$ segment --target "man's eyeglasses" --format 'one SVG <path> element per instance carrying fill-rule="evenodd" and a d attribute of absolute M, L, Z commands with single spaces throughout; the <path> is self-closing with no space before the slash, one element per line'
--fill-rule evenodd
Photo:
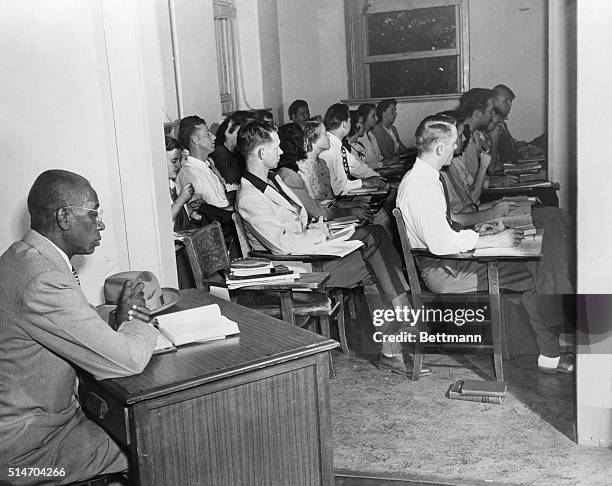
<path fill-rule="evenodd" d="M 92 212 L 96 212 L 96 223 L 101 225 L 102 221 L 103 209 L 95 209 L 83 207 L 76 206 L 72 205 L 64 206 L 64 207 L 77 208 Z"/>

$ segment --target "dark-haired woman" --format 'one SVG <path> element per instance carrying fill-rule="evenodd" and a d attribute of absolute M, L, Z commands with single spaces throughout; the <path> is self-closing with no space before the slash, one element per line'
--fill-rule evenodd
<path fill-rule="evenodd" d="M 235 193 L 244 169 L 244 164 L 240 155 L 235 152 L 238 132 L 241 126 L 247 123 L 250 119 L 248 113 L 243 111 L 237 111 L 226 117 L 219 127 L 216 134 L 214 151 L 210 156 L 214 161 L 216 167 L 225 180 L 229 198 L 231 191 L 235 197 Z"/>
<path fill-rule="evenodd" d="M 373 133 L 377 141 L 382 154 L 385 159 L 401 156 L 408 152 L 408 150 L 401 141 L 397 129 L 393 124 L 397 116 L 397 101 L 393 99 L 387 99 L 381 101 L 376 108 L 376 114 L 379 120 L 378 125 L 373 129 Z"/>

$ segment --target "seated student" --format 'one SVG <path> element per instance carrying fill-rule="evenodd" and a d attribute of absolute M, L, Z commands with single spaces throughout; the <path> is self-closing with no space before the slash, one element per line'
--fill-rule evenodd
<path fill-rule="evenodd" d="M 465 137 L 468 141 L 463 153 L 463 161 L 467 170 L 476 181 L 479 168 L 482 163 L 490 164 L 490 160 L 482 161 L 483 158 L 490 159 L 490 147 L 483 134 L 483 131 L 487 130 L 492 118 L 495 94 L 492 90 L 480 88 L 474 88 L 462 94 L 458 111 L 464 116 L 464 129 Z M 488 180 L 484 179 L 481 184 L 486 186 Z"/>
<path fill-rule="evenodd" d="M 215 147 L 214 151 L 210 156 L 213 160 L 215 166 L 225 181 L 228 193 L 234 191 L 234 196 L 242 174 L 244 164 L 239 155 L 235 153 L 236 141 L 238 131 L 240 127 L 250 120 L 250 116 L 248 112 L 242 111 L 237 111 L 226 117 L 219 127 L 215 139 Z"/>
<path fill-rule="evenodd" d="M 183 148 L 189 150 L 189 155 L 183 164 L 175 181 L 178 192 L 191 183 L 194 190 L 194 199 L 187 205 L 193 210 L 191 227 L 200 227 L 217 220 L 221 225 L 228 246 L 233 255 L 237 251 L 236 242 L 237 238 L 234 224 L 231 215 L 234 208 L 228 197 L 226 190 L 226 182 L 209 156 L 213 151 L 213 145 L 215 138 L 209 131 L 204 119 L 197 116 L 190 116 L 181 120 L 179 127 L 179 142 Z M 196 221 L 200 216 L 200 222 Z"/>
<path fill-rule="evenodd" d="M 171 201 L 171 212 L 173 224 L 173 231 L 177 232 L 189 229 L 190 225 L 189 213 L 191 210 L 188 205 L 195 192 L 191 183 L 186 185 L 179 194 L 176 189 L 175 180 L 180 168 L 181 149 L 177 140 L 171 137 L 165 136 L 167 168 Z M 196 286 L 184 244 L 175 242 L 175 258 L 176 260 L 179 289 L 195 288 Z"/>
<path fill-rule="evenodd" d="M 324 117 L 324 121 L 330 141 L 330 148 L 319 155 L 327 164 L 331 175 L 332 187 L 335 195 L 347 194 L 351 190 L 362 187 L 384 187 L 386 183 L 378 174 L 365 164 L 357 159 L 343 146 L 342 141 L 350 132 L 351 126 L 350 116 L 348 107 L 340 102 L 329 107 Z"/>
<path fill-rule="evenodd" d="M 179 194 L 176 188 L 175 180 L 180 170 L 180 166 L 181 150 L 178 141 L 172 137 L 166 136 L 165 139 L 166 151 L 167 169 L 169 182 L 170 196 L 172 201 L 171 210 L 174 231 L 183 231 L 189 228 L 189 215 L 184 206 L 192 199 L 194 192 L 193 184 L 189 183 L 183 187 Z"/>
<path fill-rule="evenodd" d="M 413 168 L 403 179 L 398 192 L 397 204 L 403 215 L 410 244 L 415 248 L 425 248 L 437 255 L 442 255 L 468 251 L 476 248 L 499 247 L 510 247 L 518 244 L 522 239 L 522 231 L 484 225 L 480 232 L 461 229 L 452 221 L 443 185 L 440 181 L 439 171 L 451 162 L 457 139 L 457 132 L 454 119 L 441 115 L 433 115 L 424 119 L 417 128 L 415 139 L 418 156 Z M 500 262 L 499 267 L 500 287 L 521 293 L 522 303 L 529 316 L 531 324 L 535 332 L 540 353 L 538 360 L 538 370 L 546 372 L 573 373 L 573 361 L 567 357 L 560 358 L 559 336 L 563 320 L 562 314 L 544 303 L 548 300 L 536 291 L 537 279 L 537 268 L 525 262 Z M 487 264 L 471 261 L 420 257 L 418 263 L 423 279 L 430 290 L 439 293 L 459 293 L 487 290 Z"/>
<path fill-rule="evenodd" d="M 310 119 L 310 115 L 308 103 L 304 100 L 300 99 L 295 99 L 290 105 L 288 109 L 288 114 L 291 121 L 298 124 L 303 128 L 304 125 L 307 120 Z"/>
<path fill-rule="evenodd" d="M 365 126 L 358 116 L 357 110 L 349 110 L 349 115 L 351 123 L 351 127 L 349 132 L 343 141 L 343 145 L 348 149 L 355 159 L 367 165 L 365 157 L 365 147 L 358 140 L 365 132 Z M 377 174 L 373 169 L 368 166 L 369 169 L 372 170 L 371 174 Z"/>
<path fill-rule="evenodd" d="M 367 103 L 359 106 L 357 112 L 358 121 L 363 124 L 364 129 L 364 133 L 357 139 L 357 143 L 363 147 L 364 155 L 364 160 L 368 166 L 374 169 L 382 167 L 384 162 L 384 158 L 375 137 L 371 131 L 376 127 L 378 119 L 376 113 L 376 105 Z"/>
<path fill-rule="evenodd" d="M 329 236 L 326 224 L 320 220 L 309 224 L 305 209 L 291 189 L 283 183 L 279 176 L 270 176 L 269 172 L 277 167 L 281 153 L 279 137 L 274 126 L 260 122 L 252 122 L 241 128 L 238 137 L 238 149 L 245 158 L 247 169 L 243 176 L 236 200 L 237 208 L 247 227 L 253 247 L 269 250 L 276 254 L 304 253 L 312 245 L 325 242 Z M 368 230 L 359 227 L 352 239 L 361 239 L 366 244 L 362 252 L 356 251 L 341 259 L 332 260 L 324 264 L 324 271 L 330 272 L 330 279 L 326 282 L 329 287 L 351 288 L 360 283 L 366 284 L 367 289 L 366 296 L 372 311 L 383 306 L 408 304 L 405 291 L 408 287 L 402 271 L 400 258 L 382 229 L 374 226 Z M 378 366 L 405 374 L 406 369 L 397 343 L 385 342 Z M 381 302 L 378 287 L 382 292 L 385 302 Z"/>
<path fill-rule="evenodd" d="M 518 160 L 520 156 L 515 147 L 515 143 L 506 123 L 510 113 L 515 95 L 510 88 L 501 83 L 493 88 L 495 94 L 494 105 L 494 113 L 495 117 L 492 121 L 492 125 L 486 134 L 491 145 L 491 152 L 492 162 L 489 173 L 493 173 L 503 171 L 503 163 Z"/>
<path fill-rule="evenodd" d="M 490 157 L 482 156 L 476 179 L 468 172 L 463 161 L 463 148 L 469 141 L 464 139 L 464 118 L 461 112 L 455 110 L 438 113 L 455 119 L 458 136 L 457 144 L 451 164 L 440 171 L 441 180 L 445 185 L 448 196 L 450 208 L 453 214 L 453 220 L 458 222 L 463 226 L 472 226 L 476 224 L 505 216 L 510 212 L 511 203 L 500 201 L 481 205 L 479 200 Z"/>
<path fill-rule="evenodd" d="M 100 426 L 86 418 L 77 400 L 77 367 L 89 372 L 98 380 L 140 374 L 149 362 L 159 333 L 141 311 L 146 311 L 142 282 L 134 286 L 128 281 L 123 287 L 116 311 L 116 322 L 122 323 L 116 332 L 101 319 L 87 300 L 71 261 L 72 256 L 92 254 L 101 241 L 101 233 L 105 228 L 96 192 L 84 177 L 64 170 L 48 170 L 39 175 L 26 198 L 32 226 L 20 241 L 13 243 L 0 258 L 0 329 L 0 470 L 0 484 L 48 484 L 60 481 L 64 484 L 87 480 L 101 474 L 125 471 L 129 465 L 125 454 Z M 44 468 L 62 470 L 66 475 L 52 479 L 20 475 L 8 478 L 9 469 Z"/>
<path fill-rule="evenodd" d="M 304 132 L 307 148 L 306 159 L 298 161 L 298 172 L 304 181 L 310 197 L 316 200 L 319 205 L 328 207 L 332 204 L 334 208 L 347 209 L 353 214 L 363 219 L 371 219 L 371 215 L 367 211 L 369 206 L 365 198 L 341 199 L 336 199 L 332 189 L 330 172 L 326 162 L 319 157 L 322 152 L 330 148 L 330 141 L 325 126 L 320 117 L 316 117 L 307 121 L 304 126 Z"/>
<path fill-rule="evenodd" d="M 282 152 L 276 173 L 280 176 L 283 181 L 297 196 L 311 219 L 317 219 L 323 216 L 328 219 L 345 216 L 352 214 L 362 219 L 370 220 L 372 216 L 367 210 L 367 204 L 348 200 L 339 202 L 330 200 L 324 201 L 316 199 L 310 194 L 311 190 L 306 184 L 305 172 L 314 167 L 312 162 L 308 159 L 308 153 L 313 151 L 312 145 L 300 126 L 295 123 L 289 123 L 279 128 L 278 133 Z M 313 164 L 319 164 L 324 173 L 321 177 L 327 180 L 326 185 L 333 200 L 333 194 L 329 177 L 329 171 L 324 161 L 318 159 L 318 154 L 322 150 L 322 147 L 313 149 L 318 152 Z M 325 135 L 317 140 L 326 140 L 327 144 L 322 146 L 329 148 L 329 141 Z M 315 122 L 317 128 L 323 122 Z M 322 130 L 326 130 L 323 125 Z"/>
<path fill-rule="evenodd" d="M 278 128 L 278 134 L 280 141 L 281 154 L 276 172 L 284 182 L 297 196 L 307 212 L 309 217 L 313 219 L 326 218 L 331 216 L 330 212 L 325 209 L 315 200 L 310 196 L 304 180 L 299 173 L 299 163 L 306 159 L 306 138 L 302 129 L 297 123 L 289 123 Z"/>
<path fill-rule="evenodd" d="M 396 127 L 393 125 L 397 116 L 397 101 L 394 99 L 387 99 L 381 101 L 376 108 L 376 112 L 378 119 L 378 123 L 372 131 L 376 139 L 382 154 L 385 159 L 389 159 L 403 155 L 409 151 L 401 141 Z"/>

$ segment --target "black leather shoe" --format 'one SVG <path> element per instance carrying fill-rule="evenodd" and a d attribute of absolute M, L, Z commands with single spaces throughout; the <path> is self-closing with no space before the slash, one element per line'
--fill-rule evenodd
<path fill-rule="evenodd" d="M 538 366 L 538 371 L 545 373 L 556 373 L 573 374 L 575 367 L 575 359 L 573 355 L 565 355 L 561 356 L 557 367 L 553 368 Z"/>

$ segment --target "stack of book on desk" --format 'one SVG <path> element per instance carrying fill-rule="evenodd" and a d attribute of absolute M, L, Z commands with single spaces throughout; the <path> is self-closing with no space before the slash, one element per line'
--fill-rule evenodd
<path fill-rule="evenodd" d="M 299 274 L 285 265 L 273 265 L 271 261 L 263 258 L 243 258 L 234 260 L 231 263 L 230 272 L 226 279 L 228 289 L 233 289 L 248 286 L 264 284 L 272 282 L 277 283 L 289 283 L 300 277 Z"/>
<path fill-rule="evenodd" d="M 456 380 L 450 387 L 447 394 L 448 398 L 452 399 L 485 403 L 498 404 L 502 404 L 506 396 L 507 386 L 504 382 L 497 382 L 474 380 Z"/>

